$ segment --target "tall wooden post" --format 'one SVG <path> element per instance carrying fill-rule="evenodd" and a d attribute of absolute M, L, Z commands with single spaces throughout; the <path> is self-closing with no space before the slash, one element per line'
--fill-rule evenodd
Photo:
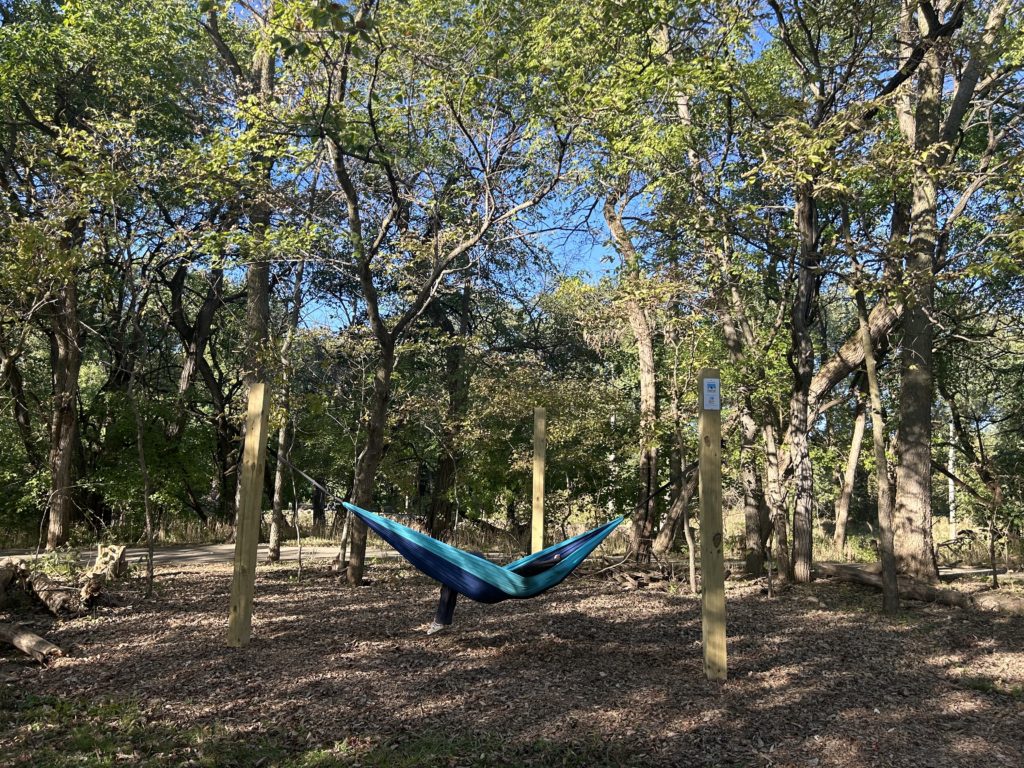
<path fill-rule="evenodd" d="M 702 369 L 699 376 L 699 460 L 700 532 L 702 580 L 702 633 L 705 674 L 709 680 L 725 680 L 727 675 L 726 633 L 721 467 L 721 388 L 719 371 L 715 369 Z"/>
<path fill-rule="evenodd" d="M 546 412 L 544 407 L 536 407 L 534 413 L 534 429 L 533 486 L 531 540 L 531 554 L 541 551 L 544 547 L 544 479 L 546 456 Z"/>
<path fill-rule="evenodd" d="M 269 405 L 269 388 L 264 382 L 255 382 L 249 389 L 245 437 L 240 478 L 241 490 L 237 519 L 233 577 L 227 642 L 230 647 L 246 647 L 250 641 L 251 624 L 261 513 Z"/>

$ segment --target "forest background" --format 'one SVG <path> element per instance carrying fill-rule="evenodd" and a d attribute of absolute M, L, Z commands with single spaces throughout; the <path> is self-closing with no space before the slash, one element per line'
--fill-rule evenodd
<path fill-rule="evenodd" d="M 267 377 L 273 396 L 271 456 L 265 481 L 271 556 L 276 558 L 292 504 L 311 502 L 316 534 L 341 533 L 324 497 L 288 468 L 292 464 L 362 506 L 413 517 L 439 537 L 462 525 L 527 537 L 532 410 L 548 408 L 548 521 L 562 530 L 627 513 L 634 556 L 660 558 L 687 538 L 696 481 L 696 373 L 708 365 L 722 370 L 724 466 L 731 553 L 758 575 L 770 554 L 783 576 L 806 582 L 815 559 L 893 549 L 900 571 L 930 582 L 936 578 L 936 547 L 963 527 L 975 531 L 990 556 L 1019 557 L 1024 507 L 1024 220 L 1021 203 L 1024 36 L 1020 0 L 807 2 L 777 0 L 516 2 L 413 0 L 117 3 L 106 0 L 1 0 L 0 25 L 0 545 L 57 548 L 89 541 L 192 540 L 231 536 L 247 384 Z M 361 579 L 366 537 L 355 523 L 348 578 Z"/>

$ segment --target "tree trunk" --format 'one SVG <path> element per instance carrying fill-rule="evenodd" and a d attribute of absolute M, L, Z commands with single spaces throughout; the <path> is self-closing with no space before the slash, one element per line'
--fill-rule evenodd
<path fill-rule="evenodd" d="M 925 55 L 920 67 L 921 86 L 915 118 L 915 149 L 922 154 L 914 171 L 910 245 L 906 261 L 907 294 L 903 320 L 904 335 L 901 359 L 902 384 L 899 398 L 900 420 L 896 496 L 896 553 L 900 571 L 921 581 L 937 581 L 937 570 L 932 547 L 931 470 L 932 409 L 933 399 L 932 359 L 933 331 L 930 317 L 934 296 L 933 260 L 938 238 L 937 213 L 937 192 L 930 162 L 922 155 L 939 141 L 939 103 L 942 86 L 942 70 L 939 64 L 937 48 L 933 47 Z"/>
<path fill-rule="evenodd" d="M 758 471 L 756 453 L 756 443 L 759 431 L 751 413 L 749 397 L 744 399 L 740 416 L 742 441 L 740 452 L 740 469 L 743 494 L 745 540 L 744 571 L 748 576 L 759 577 L 763 574 L 766 552 L 766 543 L 770 530 L 770 522 L 762 484 Z"/>
<path fill-rule="evenodd" d="M 809 393 L 814 371 L 814 349 L 810 326 L 815 309 L 817 286 L 817 213 L 812 182 L 807 182 L 797 191 L 796 218 L 800 241 L 800 261 L 795 295 L 791 315 L 792 345 L 790 363 L 794 376 L 793 392 L 790 405 L 790 452 L 795 481 L 795 499 L 793 541 L 793 572 L 796 582 L 810 582 L 812 575 L 811 569 L 813 534 L 813 474 L 809 449 L 809 438 L 811 427 L 809 420 Z"/>
<path fill-rule="evenodd" d="M 896 503 L 897 510 L 896 541 L 900 571 L 922 581 L 933 582 L 938 578 L 932 547 L 931 472 L 932 334 L 929 314 L 933 285 L 921 285 L 919 280 L 915 290 L 915 305 L 908 307 L 904 323 L 905 331 L 902 360 L 903 383 L 900 394 L 900 428 L 899 432 Z M 921 278 L 921 262 L 912 258 L 910 268 Z M 931 260 L 928 256 L 926 268 L 930 271 Z"/>
<path fill-rule="evenodd" d="M 628 306 L 629 320 L 637 345 L 640 379 L 640 455 L 638 485 L 638 495 L 633 528 L 633 544 L 637 560 L 649 560 L 654 527 L 657 521 L 657 490 L 658 486 L 657 467 L 658 456 L 656 379 L 653 337 L 653 330 L 645 312 L 637 302 L 629 301 Z"/>
<path fill-rule="evenodd" d="M 894 549 L 893 496 L 885 447 L 885 429 L 880 387 L 877 371 L 877 364 L 871 339 L 864 293 L 858 288 L 856 296 L 860 329 L 864 345 L 865 365 L 872 415 L 872 428 L 878 498 L 878 519 L 881 536 L 880 544 L 882 567 L 883 610 L 890 615 L 899 611 L 899 594 L 897 578 L 897 567 Z"/>
<path fill-rule="evenodd" d="M 11 397 L 15 419 L 26 456 L 31 466 L 36 470 L 41 469 L 44 464 L 43 459 L 33 435 L 31 414 L 25 392 L 23 378 L 17 364 L 17 353 L 8 350 L 0 336 L 0 379 L 6 387 Z"/>
<path fill-rule="evenodd" d="M 781 461 L 777 441 L 778 432 L 774 423 L 767 421 L 761 426 L 766 448 L 765 470 L 766 474 L 766 499 L 772 524 L 772 529 L 775 539 L 775 555 L 778 565 L 777 572 L 781 580 L 793 579 L 793 567 L 789 552 L 788 531 L 788 519 L 785 495 L 781 475 Z"/>
<path fill-rule="evenodd" d="M 326 532 L 326 505 L 327 501 L 326 496 L 320 487 L 314 485 L 311 496 L 312 514 L 313 536 L 324 536 Z M 317 482 L 322 486 L 325 482 L 325 478 L 317 478 Z"/>
<path fill-rule="evenodd" d="M 277 452 L 278 459 L 275 466 L 272 507 L 271 523 L 268 548 L 268 562 L 276 562 L 280 561 L 280 553 L 282 532 L 286 524 L 283 512 L 284 496 L 284 478 L 285 462 L 289 456 L 290 426 L 290 421 L 286 411 L 284 421 L 278 431 Z"/>
<path fill-rule="evenodd" d="M 279 430 L 277 459 L 275 467 L 272 502 L 271 528 L 269 537 L 268 556 L 269 561 L 276 562 L 280 560 L 280 546 L 282 531 L 286 524 L 283 512 L 284 492 L 284 471 L 291 454 L 292 430 L 290 371 L 288 356 L 298 325 L 302 301 L 302 281 L 306 261 L 302 260 L 297 264 L 287 328 L 280 352 L 280 362 L 283 382 L 282 393 L 283 422 Z"/>
<path fill-rule="evenodd" d="M 72 278 L 59 292 L 57 304 L 52 313 L 49 333 L 52 376 L 52 410 L 50 426 L 50 456 L 51 482 L 49 508 L 49 519 L 46 548 L 51 550 L 66 544 L 70 535 L 73 482 L 72 473 L 78 433 L 77 401 L 81 354 L 79 343 L 79 329 L 77 288 Z"/>
<path fill-rule="evenodd" d="M 472 282 L 466 278 L 459 296 L 458 323 L 457 328 L 446 315 L 445 306 L 439 301 L 431 305 L 432 314 L 449 339 L 449 344 L 445 352 L 445 376 L 448 399 L 447 418 L 442 430 L 441 451 L 436 479 L 433 485 L 427 517 L 431 535 L 437 538 L 443 537 L 452 530 L 456 513 L 452 495 L 456 482 L 460 458 L 458 440 L 462 422 L 465 417 L 469 399 L 470 374 L 467 368 L 466 340 L 470 332 L 471 322 Z"/>
<path fill-rule="evenodd" d="M 836 507 L 836 519 L 833 543 L 837 553 L 842 554 L 846 546 L 846 537 L 849 511 L 853 494 L 863 438 L 866 424 L 866 405 L 862 394 L 857 401 L 854 425 L 846 467 L 844 472 L 842 485 Z"/>
<path fill-rule="evenodd" d="M 654 325 L 637 294 L 644 280 L 640 256 L 623 221 L 621 212 L 616 206 L 618 198 L 610 195 L 604 200 L 603 215 L 615 246 L 622 259 L 622 288 L 630 293 L 625 304 L 628 321 L 636 343 L 639 367 L 640 419 L 639 471 L 637 501 L 634 511 L 632 541 L 635 556 L 638 561 L 650 559 L 653 532 L 657 521 L 657 461 L 658 457 L 656 372 L 654 346 Z"/>
<path fill-rule="evenodd" d="M 171 440 L 177 440 L 183 433 L 187 418 L 186 398 L 198 371 L 204 362 L 204 357 L 212 331 L 213 321 L 217 310 L 224 305 L 223 282 L 223 269 L 215 268 L 210 270 L 207 292 L 197 313 L 195 322 L 191 323 L 187 320 L 185 306 L 185 293 L 188 270 L 187 266 L 181 265 L 168 283 L 171 302 L 169 318 L 181 341 L 184 354 L 177 392 L 176 417 L 168 424 L 167 437 Z M 209 377 L 203 376 L 205 380 L 209 387 Z"/>
<path fill-rule="evenodd" d="M 129 392 L 136 428 L 136 444 L 143 484 L 143 500 L 145 520 L 145 533 L 147 553 L 146 566 L 146 583 L 145 594 L 147 598 L 152 596 L 154 576 L 154 516 L 152 508 L 152 488 L 145 450 L 144 433 L 144 424 L 138 404 L 135 386 L 135 375 L 133 370 Z"/>
<path fill-rule="evenodd" d="M 391 378 L 395 360 L 393 345 L 381 343 L 381 357 L 374 379 L 367 424 L 366 442 L 356 461 L 352 498 L 355 505 L 364 508 L 372 507 L 375 476 L 383 454 Z M 354 516 L 351 522 L 351 548 L 347 572 L 347 580 L 350 585 L 361 585 L 363 576 L 367 538 L 367 527 L 361 519 Z"/>
<path fill-rule="evenodd" d="M 947 538 L 951 540 L 957 537 L 956 502 L 956 492 L 955 483 L 953 479 L 956 475 L 956 454 L 955 443 L 956 439 L 955 426 L 951 419 L 949 427 L 949 442 L 947 462 L 948 483 L 947 488 L 948 514 L 949 528 Z"/>
<path fill-rule="evenodd" d="M 653 543 L 653 554 L 660 556 L 665 555 L 670 549 L 678 533 L 681 524 L 689 525 L 689 506 L 697 486 L 697 463 L 693 463 L 681 471 L 678 483 L 674 483 L 675 487 L 671 504 L 665 515 L 660 529 Z"/>

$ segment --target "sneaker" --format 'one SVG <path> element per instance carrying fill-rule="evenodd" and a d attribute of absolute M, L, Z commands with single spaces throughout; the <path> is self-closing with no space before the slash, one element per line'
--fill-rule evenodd
<path fill-rule="evenodd" d="M 435 621 L 431 623 L 430 627 L 427 630 L 427 635 L 431 635 L 436 633 L 446 628 L 447 625 L 440 624 Z"/>

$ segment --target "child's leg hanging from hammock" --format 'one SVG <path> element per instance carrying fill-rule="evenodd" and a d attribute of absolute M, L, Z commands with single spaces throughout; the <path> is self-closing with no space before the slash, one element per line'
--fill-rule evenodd
<path fill-rule="evenodd" d="M 455 609 L 458 596 L 457 592 L 446 585 L 442 585 L 437 609 L 433 623 L 427 630 L 427 634 L 433 634 L 452 624 Z"/>

